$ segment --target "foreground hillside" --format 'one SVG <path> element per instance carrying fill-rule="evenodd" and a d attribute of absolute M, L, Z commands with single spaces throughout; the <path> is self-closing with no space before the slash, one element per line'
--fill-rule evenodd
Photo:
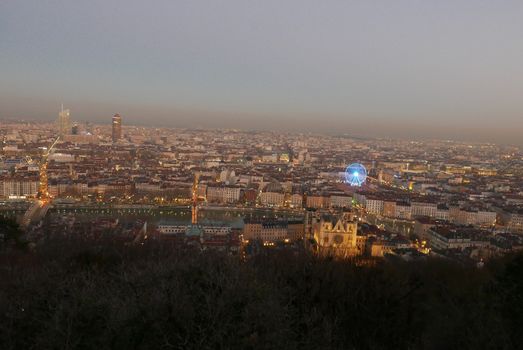
<path fill-rule="evenodd" d="M 19 251 L 3 252 L 0 257 L 0 348 L 5 349 L 236 349 L 480 349 L 484 348 L 511 349 L 522 345 L 523 303 L 523 256 L 516 256 L 489 263 L 482 270 L 438 260 L 420 263 L 382 262 L 374 266 L 358 266 L 352 262 L 324 260 L 282 252 L 274 252 L 242 262 L 227 256 L 191 251 L 175 251 L 171 248 L 154 244 L 127 248 L 115 243 L 48 242 L 35 252 Z"/>

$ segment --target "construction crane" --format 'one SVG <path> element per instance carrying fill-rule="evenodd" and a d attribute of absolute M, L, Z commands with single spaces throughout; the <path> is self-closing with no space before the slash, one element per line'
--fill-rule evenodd
<path fill-rule="evenodd" d="M 57 137 L 50 147 L 45 151 L 42 157 L 40 164 L 40 186 L 38 196 L 40 200 L 45 202 L 49 200 L 48 183 L 47 170 L 48 162 L 48 158 L 58 141 L 59 141 L 60 137 Z"/>
<path fill-rule="evenodd" d="M 191 222 L 194 226 L 195 225 L 197 224 L 198 212 L 198 190 L 199 178 L 200 174 L 196 171 L 194 178 L 194 180 L 192 188 L 192 217 Z"/>

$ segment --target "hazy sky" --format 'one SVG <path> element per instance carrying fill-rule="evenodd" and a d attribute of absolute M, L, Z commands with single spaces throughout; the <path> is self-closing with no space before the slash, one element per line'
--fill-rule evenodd
<path fill-rule="evenodd" d="M 109 122 L 111 115 L 118 111 L 127 123 L 185 126 L 302 129 L 417 138 L 427 136 L 501 141 L 522 143 L 523 125 L 523 0 L 360 0 L 257 0 L 185 0 L 88 0 L 0 0 L 0 118 L 55 119 L 62 100 L 71 110 L 73 119 Z"/>

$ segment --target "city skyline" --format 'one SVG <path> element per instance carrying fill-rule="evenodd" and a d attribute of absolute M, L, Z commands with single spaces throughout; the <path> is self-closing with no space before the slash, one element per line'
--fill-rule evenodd
<path fill-rule="evenodd" d="M 129 0 L 5 0 L 0 2 L 0 281 L 0 349 L 180 348 L 184 349 L 520 349 L 523 317 L 523 118 L 523 2 L 514 0 L 373 0 L 155 1 Z"/>
<path fill-rule="evenodd" d="M 151 127 L 176 129 L 203 130 L 236 130 L 258 132 L 266 132 L 277 131 L 294 134 L 305 134 L 342 136 L 369 139 L 384 139 L 410 141 L 445 141 L 478 144 L 492 144 L 521 147 L 523 145 L 521 139 L 500 139 L 489 137 L 472 137 L 462 136 L 463 129 L 455 127 L 450 132 L 432 135 L 428 134 L 438 127 L 427 128 L 421 125 L 410 125 L 407 133 L 377 132 L 370 127 L 362 124 L 350 129 L 343 129 L 340 125 L 325 128 L 321 121 L 315 122 L 311 128 L 301 126 L 289 127 L 282 127 L 277 130 L 268 126 L 239 123 L 222 123 L 218 124 L 198 122 L 197 116 L 190 115 L 184 118 L 182 122 L 174 123 L 167 121 L 159 121 L 151 125 L 149 120 L 133 118 L 125 125 L 135 127 Z M 70 115 L 70 122 L 78 128 L 78 123 L 83 123 L 101 125 L 113 125 L 115 113 L 119 117 L 119 113 L 110 112 L 101 114 L 99 118 L 92 119 L 75 116 L 71 109 L 66 110 Z M 37 118 L 0 118 L 0 122 L 18 122 L 59 124 L 59 118 L 53 117 L 41 119 Z M 278 123 L 277 118 L 271 119 L 264 117 L 259 121 Z M 466 129 L 478 131 L 474 126 Z M 234 119 L 234 114 L 229 117 Z"/>
<path fill-rule="evenodd" d="M 500 3 L 460 1 L 429 3 L 398 2 L 391 3 L 327 2 L 323 4 L 266 2 L 251 6 L 235 0 L 224 5 L 160 2 L 153 6 L 132 2 L 109 1 L 85 4 L 14 2 L 0 4 L 0 63 L 4 83 L 0 88 L 0 119 L 56 119 L 56 105 L 65 100 L 78 120 L 101 122 L 118 110 L 130 124 L 139 124 L 146 120 L 160 126 L 183 127 L 221 127 L 263 130 L 271 129 L 351 133 L 365 136 L 456 139 L 520 144 L 522 106 L 519 96 L 523 82 L 520 60 L 523 54 L 523 44 L 519 38 L 522 28 L 520 21 L 523 5 L 515 0 Z"/>

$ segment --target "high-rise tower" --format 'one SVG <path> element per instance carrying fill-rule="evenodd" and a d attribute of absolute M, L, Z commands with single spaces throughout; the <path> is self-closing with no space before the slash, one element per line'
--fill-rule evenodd
<path fill-rule="evenodd" d="M 70 134 L 71 130 L 70 123 L 70 111 L 71 110 L 67 109 L 64 110 L 62 103 L 61 107 L 61 111 L 59 113 L 57 122 L 58 126 L 58 132 L 60 137 Z"/>
<path fill-rule="evenodd" d="M 121 117 L 119 114 L 115 114 L 112 118 L 112 142 L 116 142 L 121 139 L 122 135 L 122 129 L 121 131 L 122 121 Z"/>
<path fill-rule="evenodd" d="M 79 135 L 79 126 L 76 122 L 72 127 L 71 130 L 72 135 Z"/>

